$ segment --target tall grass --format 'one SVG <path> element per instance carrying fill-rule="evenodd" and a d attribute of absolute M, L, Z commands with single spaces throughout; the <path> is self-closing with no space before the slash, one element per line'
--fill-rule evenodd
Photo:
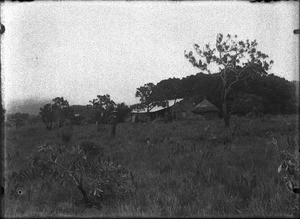
<path fill-rule="evenodd" d="M 278 175 L 277 170 L 280 161 L 274 148 L 270 142 L 275 136 L 280 147 L 293 152 L 287 140 L 289 136 L 295 136 L 299 132 L 296 130 L 295 117 L 278 117 L 254 119 L 240 118 L 234 118 L 232 122 L 232 128 L 228 133 L 224 131 L 221 120 L 177 121 L 170 124 L 159 123 L 139 124 L 122 123 L 118 125 L 116 138 L 110 140 L 108 136 L 109 126 L 103 126 L 100 132 L 95 125 L 74 126 L 72 130 L 64 128 L 68 136 L 72 136 L 63 143 L 70 146 L 83 141 L 87 148 L 89 141 L 96 142 L 112 159 L 133 172 L 137 185 L 137 192 L 128 198 L 104 205 L 101 209 L 91 208 L 85 208 L 77 204 L 79 197 L 75 188 L 69 187 L 69 190 L 61 191 L 59 185 L 53 184 L 27 195 L 11 197 L 5 196 L 5 215 L 10 216 L 93 216 L 196 216 L 202 217 L 209 216 L 274 216 L 291 215 L 291 201 L 293 197 L 286 192 L 282 178 Z M 51 132 L 38 128 L 23 127 L 18 131 L 19 139 L 14 139 L 12 130 L 8 129 L 6 147 L 12 146 L 13 149 L 7 149 L 11 158 L 7 160 L 7 173 L 28 165 L 28 156 L 38 143 L 45 141 L 61 143 L 64 137 L 59 137 L 62 129 L 55 129 Z M 33 190 L 42 184 L 33 180 L 26 188 Z"/>

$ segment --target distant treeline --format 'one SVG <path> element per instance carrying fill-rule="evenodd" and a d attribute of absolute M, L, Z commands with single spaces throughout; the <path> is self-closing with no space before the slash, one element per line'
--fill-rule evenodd
<path fill-rule="evenodd" d="M 298 110 L 296 103 L 296 86 L 300 83 L 295 81 L 291 82 L 286 80 L 273 74 L 263 75 L 255 75 L 248 79 L 233 86 L 228 98 L 230 110 L 239 115 L 244 115 L 252 111 L 258 111 L 264 114 L 295 114 Z M 222 81 L 218 74 L 209 74 L 199 73 L 195 75 L 191 75 L 181 79 L 177 78 L 170 78 L 159 82 L 155 87 L 157 89 L 164 93 L 163 95 L 166 99 L 185 98 L 190 98 L 199 103 L 205 95 L 208 100 L 217 106 L 222 111 L 221 95 Z"/>

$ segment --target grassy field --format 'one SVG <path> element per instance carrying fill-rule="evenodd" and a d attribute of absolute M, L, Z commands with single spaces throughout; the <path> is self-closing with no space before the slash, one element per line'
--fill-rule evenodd
<path fill-rule="evenodd" d="M 108 135 L 109 127 L 105 125 L 98 132 L 94 124 L 89 125 L 58 128 L 48 132 L 42 124 L 24 126 L 18 129 L 12 128 L 6 128 L 5 152 L 6 156 L 6 175 L 13 171 L 29 167 L 29 154 L 44 142 L 54 143 L 63 143 L 63 133 L 68 133 L 71 138 L 66 144 L 73 145 L 81 141 L 89 140 L 104 148 L 106 154 L 110 155 L 111 159 L 130 170 L 134 174 L 137 185 L 136 191 L 125 199 L 104 203 L 101 209 L 78 206 L 75 202 L 82 198 L 76 188 L 71 185 L 62 187 L 54 183 L 46 188 L 41 188 L 41 183 L 33 181 L 21 183 L 16 190 L 22 189 L 22 195 L 11 197 L 6 193 L 4 200 L 4 212 L 6 217 L 83 216 L 193 216 L 201 217 L 214 216 L 291 216 L 295 195 L 287 192 L 282 177 L 277 171 L 279 165 L 281 161 L 274 147 L 271 142 L 272 138 L 276 139 L 280 149 L 285 149 L 292 153 L 299 142 L 297 136 L 298 130 L 295 116 L 267 116 L 262 118 L 253 119 L 232 117 L 232 138 L 230 142 L 229 130 L 224 130 L 222 120 L 197 120 L 175 121 L 170 124 L 159 123 L 139 124 L 122 123 L 117 125 L 117 136 L 110 140 Z M 10 186 L 6 184 L 6 189 Z"/>

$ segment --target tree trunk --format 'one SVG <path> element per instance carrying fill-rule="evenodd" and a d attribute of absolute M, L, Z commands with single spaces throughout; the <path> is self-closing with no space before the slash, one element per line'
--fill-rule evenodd
<path fill-rule="evenodd" d="M 86 204 L 90 203 L 89 202 L 87 194 L 82 185 L 82 183 L 81 183 L 77 185 L 77 187 L 80 191 L 83 197 L 84 203 Z"/>
<path fill-rule="evenodd" d="M 225 128 L 229 127 L 230 125 L 230 116 L 228 110 L 227 100 L 227 96 L 229 92 L 228 88 L 224 88 L 223 91 L 222 96 L 222 100 L 223 116 Z M 224 86 L 226 86 L 225 83 Z"/>
<path fill-rule="evenodd" d="M 51 123 L 47 120 L 44 120 L 44 124 L 45 124 L 47 130 L 51 130 L 52 127 L 49 125 Z"/>
<path fill-rule="evenodd" d="M 42 120 L 46 127 L 47 130 L 48 128 L 48 126 L 45 118 L 43 114 L 42 116 Z"/>
<path fill-rule="evenodd" d="M 224 123 L 225 127 L 229 127 L 230 125 L 230 118 L 227 107 L 227 101 L 225 98 L 222 102 L 223 110 L 223 115 Z"/>
<path fill-rule="evenodd" d="M 63 117 L 60 118 L 59 127 L 63 127 Z"/>

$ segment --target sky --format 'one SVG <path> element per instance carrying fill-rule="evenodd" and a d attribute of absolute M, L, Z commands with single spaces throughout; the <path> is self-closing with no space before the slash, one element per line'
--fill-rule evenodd
<path fill-rule="evenodd" d="M 215 42 L 218 33 L 237 35 L 242 40 L 258 40 L 258 49 L 267 54 L 274 61 L 274 65 L 269 72 L 289 80 L 299 80 L 299 35 L 294 35 L 293 30 L 299 28 L 299 2 L 287 1 L 271 3 L 253 3 L 240 1 L 230 2 L 127 2 L 50 2 L 44 2 L 16 3 L 6 2 L 1 5 L 1 21 L 6 27 L 5 33 L 1 36 L 2 90 L 5 106 L 10 101 L 29 98 L 44 99 L 51 99 L 61 96 L 68 100 L 71 105 L 76 104 L 85 105 L 98 95 L 110 94 L 111 98 L 117 103 L 135 104 L 139 101 L 135 96 L 136 89 L 145 84 L 151 82 L 155 84 L 162 80 L 175 77 L 180 78 L 201 72 L 192 66 L 184 56 L 184 50 L 192 51 L 195 43 L 202 45 Z"/>

